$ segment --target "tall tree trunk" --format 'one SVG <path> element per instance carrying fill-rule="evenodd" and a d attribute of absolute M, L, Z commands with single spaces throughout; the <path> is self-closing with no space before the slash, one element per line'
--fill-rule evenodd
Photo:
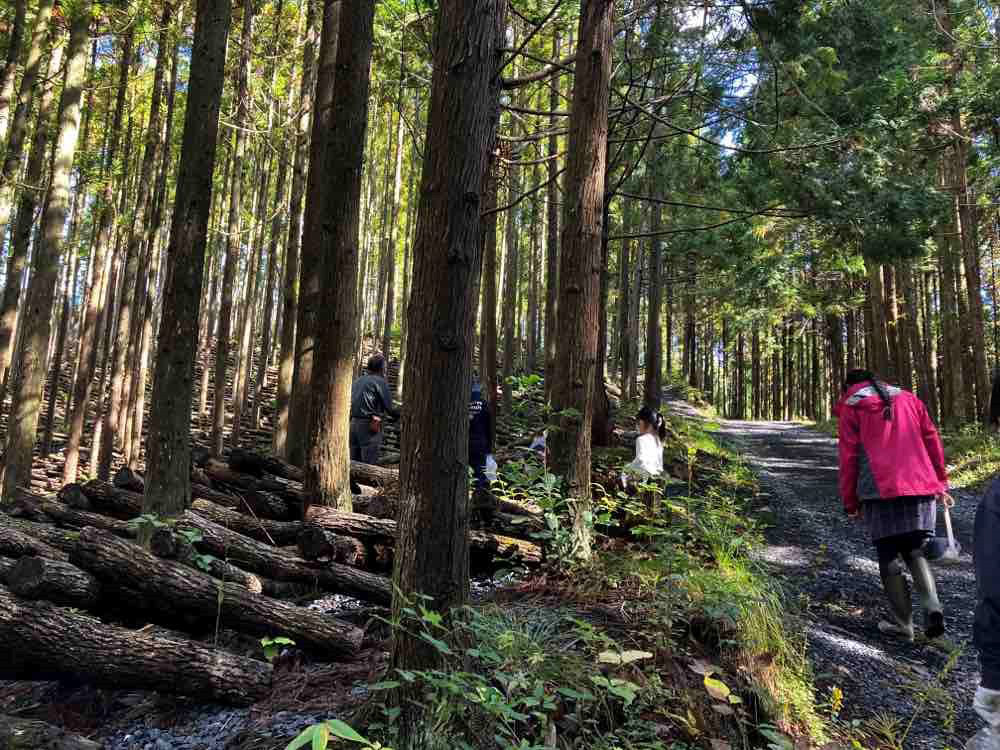
<path fill-rule="evenodd" d="M 300 257 L 300 276 L 296 328 L 295 356 L 292 393 L 289 413 L 287 446 L 289 462 L 299 466 L 305 465 L 310 447 L 307 443 L 311 421 L 312 383 L 314 375 L 314 360 L 321 288 L 322 246 L 317 243 L 309 247 L 303 240 Z M 329 183 L 321 171 L 326 133 L 330 130 L 334 109 L 333 94 L 335 83 L 339 14 L 341 7 L 339 0 L 322 0 L 322 34 L 318 55 L 311 131 L 309 167 L 303 222 L 303 236 L 320 236 L 323 217 L 319 212 L 324 200 L 322 193 Z"/>
<path fill-rule="evenodd" d="M 403 141 L 402 113 L 397 118 L 393 190 L 387 248 L 387 286 L 384 302 L 385 314 L 382 335 L 382 349 L 388 359 L 391 359 L 391 335 L 395 312 L 396 247 L 396 222 L 400 204 L 402 185 Z M 400 63 L 400 80 L 398 92 L 399 107 L 402 108 L 403 84 L 403 60 L 401 56 Z"/>
<path fill-rule="evenodd" d="M 289 422 L 295 363 L 299 286 L 299 257 L 302 226 L 302 211 L 308 165 L 311 113 L 316 66 L 316 46 L 318 39 L 316 24 L 317 0 L 306 0 L 307 8 L 305 39 L 302 65 L 303 71 L 299 92 L 299 116 L 296 137 L 288 218 L 289 224 L 285 250 L 283 286 L 283 322 L 281 336 L 273 449 L 278 456 L 289 459 Z"/>
<path fill-rule="evenodd" d="M 573 512 L 573 546 L 576 556 L 587 560 L 591 555 L 591 430 L 593 403 L 593 370 L 597 353 L 601 238 L 605 184 L 614 5 L 611 0 L 584 0 L 581 7 L 572 110 L 570 121 L 559 280 L 559 333 L 552 399 L 555 427 L 549 438 L 554 474 L 564 476 Z"/>
<path fill-rule="evenodd" d="M 547 219 L 546 224 L 546 277 L 545 318 L 544 340 L 545 346 L 545 386 L 547 401 L 551 394 L 551 385 L 553 380 L 556 350 L 558 289 L 559 249 L 558 161 L 555 156 L 558 152 L 558 137 L 559 119 L 553 114 L 549 120 L 549 128 L 551 133 L 548 138 L 547 153 L 549 160 L 547 164 L 547 178 L 548 182 L 546 198 Z M 559 77 L 550 81 L 549 108 L 554 113 L 559 110 L 560 94 Z M 557 28 L 553 33 L 552 52 L 554 60 L 558 60 L 560 53 L 560 36 Z"/>
<path fill-rule="evenodd" d="M 962 378 L 962 349 L 959 325 L 954 266 L 951 255 L 951 243 L 946 235 L 947 227 L 939 227 L 937 241 L 940 276 L 940 293 L 941 329 L 944 363 L 944 372 L 941 417 L 943 423 L 953 425 L 961 421 L 963 415 L 962 398 L 963 385 Z"/>
<path fill-rule="evenodd" d="M 780 343 L 780 333 L 781 329 L 779 327 L 777 336 L 775 336 L 776 341 L 772 342 L 771 367 L 771 411 L 772 419 L 777 421 L 783 419 L 782 388 L 781 352 Z"/>
<path fill-rule="evenodd" d="M 313 393 L 309 436 L 310 454 L 305 470 L 304 491 L 309 501 L 351 511 L 349 432 L 351 391 L 358 321 L 357 279 L 358 275 L 360 206 L 368 115 L 369 71 L 373 44 L 374 0 L 357 0 L 341 9 L 338 36 L 343 43 L 338 45 L 333 96 L 335 103 L 329 132 L 323 135 L 322 161 L 317 164 L 328 186 L 321 194 L 323 202 L 318 208 L 323 222 L 307 226 L 303 239 L 303 254 L 322 258 L 320 308 L 317 316 L 315 365 L 312 377 Z M 323 47 L 329 44 L 325 25 Z"/>
<path fill-rule="evenodd" d="M 650 266 L 647 317 L 644 398 L 645 404 L 656 410 L 660 409 L 662 394 L 662 346 L 660 325 L 662 293 L 662 239 L 658 234 L 662 228 L 662 204 L 654 201 L 650 206 L 650 229 L 651 235 L 649 249 Z M 648 194 L 658 196 L 660 186 L 658 170 L 650 169 Z M 654 150 L 653 161 L 657 158 Z"/>
<path fill-rule="evenodd" d="M 10 120 L 10 108 L 14 93 L 15 75 L 22 45 L 27 5 L 27 0 L 14 0 L 15 4 L 14 17 L 8 39 L 5 62 L 0 71 L 0 145 L 6 141 L 8 127 Z"/>
<path fill-rule="evenodd" d="M 43 85 L 39 101 L 35 127 L 24 176 L 25 186 L 20 192 L 12 230 L 0 318 L 0 376 L 2 380 L 0 391 L 0 404 L 4 399 L 9 382 L 9 369 L 16 349 L 15 343 L 18 338 L 17 327 L 18 322 L 23 323 L 23 314 L 19 314 L 19 304 L 36 212 L 45 194 L 45 171 L 48 165 L 49 149 L 49 139 L 56 95 L 56 80 L 62 61 L 63 48 L 54 39 L 47 67 L 47 85 Z"/>
<path fill-rule="evenodd" d="M 241 215 L 246 164 L 246 131 L 249 115 L 249 70 L 252 48 L 254 0 L 244 0 L 242 24 L 240 57 L 235 72 L 235 89 L 236 107 L 232 178 L 225 250 L 225 262 L 222 279 L 214 371 L 214 389 L 211 449 L 214 455 L 222 455 L 226 417 L 226 398 L 227 370 L 231 344 L 234 281 L 241 250 Z M 234 372 L 232 398 L 238 399 Z M 233 435 L 239 436 L 234 420 Z"/>
<path fill-rule="evenodd" d="M 480 228 L 483 264 L 482 275 L 482 331 L 481 362 L 484 388 L 491 413 L 491 424 L 495 434 L 496 427 L 498 374 L 497 376 L 498 336 L 496 311 L 497 307 L 497 239 L 498 221 L 496 209 L 498 208 L 498 178 L 497 173 L 499 166 L 495 161 L 495 155 L 491 155 L 484 181 L 483 217 Z M 546 384 L 550 372 L 546 369 Z M 549 335 L 548 328 L 545 335 Z"/>
<path fill-rule="evenodd" d="M 884 303 L 888 349 L 889 355 L 887 371 L 883 374 L 890 383 L 905 383 L 898 331 L 898 305 L 894 267 L 888 263 L 883 265 L 884 291 L 885 299 Z"/>
<path fill-rule="evenodd" d="M 608 323 L 607 309 L 608 305 L 609 279 L 608 266 L 609 252 L 610 196 L 606 196 L 604 201 L 602 229 L 598 319 L 598 332 L 596 365 L 594 369 L 594 400 L 591 435 L 592 446 L 605 447 L 611 445 L 611 435 L 613 426 L 611 422 L 611 407 L 606 387 L 606 378 Z"/>
<path fill-rule="evenodd" d="M 167 251 L 161 322 L 154 370 L 143 503 L 144 512 L 169 516 L 180 514 L 190 503 L 190 420 L 193 378 L 198 339 L 198 324 L 217 139 L 227 41 L 231 20 L 231 0 L 198 0 L 182 144 L 176 183 L 176 194 L 185 198 L 175 202 Z"/>
<path fill-rule="evenodd" d="M 866 259 L 866 266 L 868 274 L 869 292 L 869 302 L 867 312 L 870 316 L 872 331 L 872 367 L 878 376 L 885 378 L 889 376 L 890 368 L 884 286 L 882 276 L 882 268 L 880 264 L 874 261 Z"/>
<path fill-rule="evenodd" d="M 51 322 L 50 315 L 58 274 L 58 263 L 61 252 L 61 238 L 69 207 L 69 181 L 78 139 L 80 119 L 80 104 L 84 82 L 91 16 L 90 3 L 82 3 L 71 19 L 66 69 L 59 109 L 58 130 L 51 177 L 41 223 L 41 232 L 33 263 L 34 271 L 25 302 L 24 333 L 20 375 L 15 389 L 8 429 L 3 485 L 3 502 L 10 502 L 18 488 L 30 482 L 32 456 L 44 383 Z"/>
<path fill-rule="evenodd" d="M 123 412 L 128 348 L 133 341 L 132 332 L 136 290 L 141 286 L 140 271 L 140 252 L 147 230 L 147 218 L 150 207 L 151 187 L 155 180 L 155 165 L 160 135 L 160 108 L 162 97 L 162 84 L 167 54 L 166 33 L 171 7 L 169 3 L 164 8 L 163 26 L 157 51 L 147 128 L 140 171 L 132 225 L 125 251 L 117 329 L 111 366 L 110 386 L 104 410 L 97 477 L 105 480 L 109 477 L 115 443 L 122 443 L 125 420 Z"/>
<path fill-rule="evenodd" d="M 504 413 L 509 416 L 513 410 L 513 379 L 518 344 L 516 337 L 516 328 L 519 279 L 519 243 L 520 225 L 519 218 L 521 211 L 520 206 L 513 206 L 507 211 L 506 230 L 506 256 L 504 264 L 503 304 L 502 315 L 503 355 L 502 389 Z M 512 205 L 522 190 L 520 167 L 511 166 L 507 203 Z"/>
<path fill-rule="evenodd" d="M 50 33 L 50 18 L 54 0 L 39 0 L 36 8 L 31 37 L 13 116 L 11 120 L 4 158 L 0 167 L 0 239 L 7 231 L 14 200 L 15 183 L 20 173 L 24 142 L 27 136 L 30 106 L 36 95 L 35 89 L 44 53 L 45 40 Z M 5 320 L 0 331 L 0 362 L 5 370 L 10 364 L 10 340 L 13 331 L 7 331 L 7 324 Z M 1 336 L 5 334 L 9 337 L 6 341 Z M 8 269 L 12 265 L 8 259 Z"/>
<path fill-rule="evenodd" d="M 403 392 L 407 409 L 402 430 L 401 509 L 395 557 L 393 615 L 401 618 L 415 595 L 428 596 L 427 608 L 445 614 L 464 603 L 469 591 L 468 518 L 468 398 L 476 301 L 473 294 L 481 267 L 480 202 L 469 197 L 481 195 L 497 122 L 501 50 L 506 0 L 442 0 L 439 6 L 421 192 L 414 249 L 414 281 L 409 311 L 410 373 Z M 405 670 L 433 668 L 441 658 L 435 648 L 403 627 L 393 641 L 391 667 Z M 401 750 L 425 747 L 428 727 L 423 710 L 399 694 Z M 451 132 L 463 134 L 461 139 L 449 139 Z"/>

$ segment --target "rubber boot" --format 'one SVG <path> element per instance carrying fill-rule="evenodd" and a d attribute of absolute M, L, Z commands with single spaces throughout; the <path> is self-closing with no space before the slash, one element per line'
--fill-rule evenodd
<path fill-rule="evenodd" d="M 913 641 L 912 603 L 910 590 L 906 580 L 902 574 L 882 570 L 882 581 L 894 622 L 881 621 L 878 626 L 880 631 L 885 634 L 900 636 L 907 640 Z"/>
<path fill-rule="evenodd" d="M 925 631 L 928 638 L 937 638 L 944 634 L 945 630 L 943 611 L 938 597 L 935 580 L 929 563 L 920 551 L 913 553 L 907 563 L 911 573 L 925 613 Z"/>

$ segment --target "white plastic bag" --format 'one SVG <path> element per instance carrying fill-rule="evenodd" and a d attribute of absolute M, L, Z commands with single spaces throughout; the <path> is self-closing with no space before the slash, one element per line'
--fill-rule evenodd
<path fill-rule="evenodd" d="M 497 480 L 498 470 L 498 466 L 493 454 L 488 454 L 486 458 L 484 473 L 488 481 L 492 483 Z"/>

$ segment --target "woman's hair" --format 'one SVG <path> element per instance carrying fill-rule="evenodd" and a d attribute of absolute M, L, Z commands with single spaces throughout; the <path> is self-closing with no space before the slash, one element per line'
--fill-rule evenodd
<path fill-rule="evenodd" d="M 385 358 L 380 354 L 375 354 L 368 359 L 366 369 L 371 374 L 383 374 L 385 367 Z"/>
<path fill-rule="evenodd" d="M 637 414 L 637 419 L 641 420 L 649 424 L 655 428 L 661 442 L 666 438 L 667 433 L 664 416 L 648 406 L 643 406 Z"/>
<path fill-rule="evenodd" d="M 847 391 L 851 386 L 861 383 L 868 382 L 874 389 L 878 395 L 883 405 L 883 416 L 886 421 L 892 420 L 892 406 L 890 397 L 884 386 L 878 379 L 876 375 L 870 371 L 861 369 L 855 369 L 847 373 L 843 387 L 843 391 Z"/>

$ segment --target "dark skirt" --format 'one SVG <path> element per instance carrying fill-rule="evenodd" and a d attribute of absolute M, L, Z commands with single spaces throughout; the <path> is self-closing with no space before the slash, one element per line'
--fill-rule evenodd
<path fill-rule="evenodd" d="M 915 496 L 876 500 L 864 500 L 864 515 L 872 540 L 875 541 L 889 537 L 921 531 L 933 534 L 936 528 L 937 511 L 936 498 L 932 496 Z"/>

